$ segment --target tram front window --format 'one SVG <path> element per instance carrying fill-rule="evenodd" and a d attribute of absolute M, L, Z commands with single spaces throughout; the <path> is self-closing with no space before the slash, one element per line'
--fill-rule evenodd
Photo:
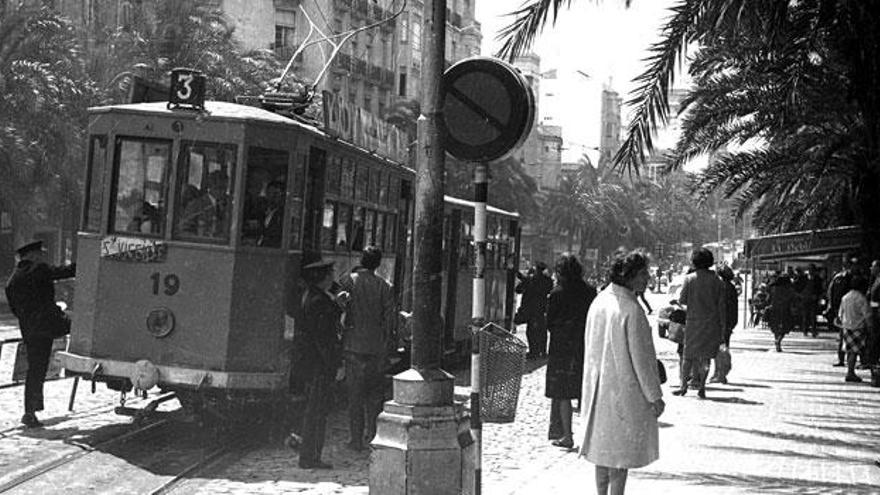
<path fill-rule="evenodd" d="M 179 157 L 175 231 L 176 236 L 183 239 L 201 242 L 220 243 L 227 242 L 233 209 L 232 196 L 234 185 L 236 158 L 236 146 L 211 143 L 182 143 Z"/>
<path fill-rule="evenodd" d="M 131 233 L 161 236 L 164 232 L 166 208 L 167 174 L 171 157 L 172 142 L 168 141 L 119 137 L 116 141 L 116 148 L 114 168 L 114 189 L 111 224 L 113 233 Z"/>
<path fill-rule="evenodd" d="M 244 214 L 244 222 L 241 235 L 241 244 L 271 248 L 278 248 L 282 246 L 282 239 L 288 164 L 288 153 L 283 151 L 252 147 L 248 151 L 247 173 L 245 183 Z"/>

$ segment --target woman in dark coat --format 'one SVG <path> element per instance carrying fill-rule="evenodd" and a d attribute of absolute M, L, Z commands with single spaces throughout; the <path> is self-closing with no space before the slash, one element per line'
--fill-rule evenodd
<path fill-rule="evenodd" d="M 785 335 L 793 329 L 796 317 L 793 310 L 795 304 L 799 304 L 797 294 L 794 289 L 788 276 L 782 274 L 772 285 L 770 289 L 769 305 L 767 318 L 775 339 L 776 351 L 782 352 L 781 343 Z"/>
<path fill-rule="evenodd" d="M 553 445 L 568 448 L 573 447 L 572 426 L 572 407 L 571 400 L 580 398 L 584 355 L 584 336 L 586 317 L 591 303 L 596 296 L 596 289 L 585 283 L 582 278 L 583 268 L 574 255 L 565 253 L 558 260 L 555 267 L 557 283 L 548 296 L 547 315 L 547 325 L 550 336 L 549 353 L 546 374 L 546 397 L 552 399 L 551 411 L 550 434 L 553 439 Z"/>

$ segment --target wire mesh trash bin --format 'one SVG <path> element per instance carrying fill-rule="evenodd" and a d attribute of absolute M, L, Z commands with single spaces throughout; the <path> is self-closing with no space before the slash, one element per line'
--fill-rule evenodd
<path fill-rule="evenodd" d="M 507 330 L 493 323 L 489 323 L 478 331 L 478 337 L 480 357 L 480 410 L 482 421 L 488 423 L 509 423 L 514 421 L 526 358 L 527 345 Z"/>

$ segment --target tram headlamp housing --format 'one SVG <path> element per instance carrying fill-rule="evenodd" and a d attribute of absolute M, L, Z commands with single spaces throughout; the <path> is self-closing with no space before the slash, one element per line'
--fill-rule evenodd
<path fill-rule="evenodd" d="M 159 338 L 165 337 L 172 332 L 175 326 L 175 318 L 173 313 L 170 309 L 163 307 L 152 309 L 147 317 L 146 321 L 147 329 L 154 337 Z"/>

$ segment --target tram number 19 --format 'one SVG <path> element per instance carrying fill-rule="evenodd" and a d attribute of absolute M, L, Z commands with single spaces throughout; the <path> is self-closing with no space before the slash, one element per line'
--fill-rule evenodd
<path fill-rule="evenodd" d="M 163 278 L 159 272 L 155 272 L 149 277 L 152 281 L 152 292 L 154 295 L 158 295 L 160 290 L 160 280 L 164 288 L 163 293 L 170 296 L 176 294 L 180 288 L 180 280 L 178 276 L 174 274 L 168 274 Z"/>

